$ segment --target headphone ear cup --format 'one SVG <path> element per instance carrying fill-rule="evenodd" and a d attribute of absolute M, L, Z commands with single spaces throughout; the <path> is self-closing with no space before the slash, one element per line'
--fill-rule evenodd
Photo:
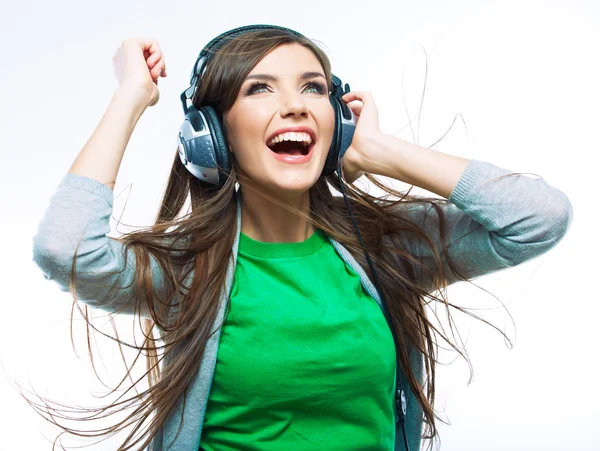
<path fill-rule="evenodd" d="M 231 163 L 229 151 L 229 145 L 225 135 L 220 115 L 211 106 L 200 106 L 199 110 L 203 112 L 209 128 L 213 142 L 214 151 L 218 167 L 224 168 L 225 175 L 219 171 L 219 185 L 223 184 L 231 170 Z"/>
<path fill-rule="evenodd" d="M 340 151 L 340 134 L 341 130 L 340 107 L 337 97 L 330 93 L 329 98 L 330 102 L 334 111 L 334 128 L 331 145 L 329 149 L 328 153 L 322 173 L 323 176 L 331 174 L 336 170 Z"/>

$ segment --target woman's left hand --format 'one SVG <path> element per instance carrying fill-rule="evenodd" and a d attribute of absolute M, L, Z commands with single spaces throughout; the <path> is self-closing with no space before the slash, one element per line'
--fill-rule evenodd
<path fill-rule="evenodd" d="M 346 102 L 357 118 L 357 121 L 351 145 L 346 151 L 343 157 L 343 175 L 347 183 L 352 183 L 359 178 L 366 172 L 372 172 L 371 167 L 381 157 L 376 155 L 376 149 L 373 143 L 373 139 L 381 133 L 379 126 L 379 118 L 378 111 L 371 93 L 366 91 L 351 91 L 342 96 L 342 100 Z M 352 101 L 358 101 L 362 104 L 357 103 L 351 104 Z"/>

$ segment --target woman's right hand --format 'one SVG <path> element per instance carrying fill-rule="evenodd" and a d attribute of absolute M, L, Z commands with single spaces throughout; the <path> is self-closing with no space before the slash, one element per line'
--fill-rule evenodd
<path fill-rule="evenodd" d="M 140 102 L 143 102 L 147 107 L 154 106 L 159 100 L 158 77 L 166 77 L 166 67 L 164 55 L 156 39 L 146 38 L 128 38 L 123 40 L 112 59 L 116 76 L 120 85 L 118 89 L 126 89 L 134 91 L 136 95 L 140 95 Z"/>

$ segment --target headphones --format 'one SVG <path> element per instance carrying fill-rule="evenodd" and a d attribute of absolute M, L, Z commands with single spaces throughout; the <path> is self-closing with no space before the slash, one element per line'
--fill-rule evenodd
<path fill-rule="evenodd" d="M 195 92 L 195 86 L 205 71 L 210 51 L 214 52 L 225 43 L 226 38 L 232 38 L 247 32 L 272 29 L 286 31 L 294 35 L 304 37 L 300 33 L 284 27 L 269 25 L 251 25 L 236 28 L 221 34 L 212 40 L 202 49 L 191 72 L 190 85 L 180 96 L 185 117 L 178 134 L 178 153 L 182 162 L 189 172 L 197 178 L 212 185 L 217 189 L 225 183 L 232 167 L 229 151 L 229 146 L 223 128 L 222 119 L 215 109 L 209 106 L 201 106 L 197 109 L 193 104 L 188 105 L 187 101 L 192 99 Z M 352 141 L 357 120 L 353 112 L 342 99 L 343 94 L 350 92 L 350 86 L 346 83 L 343 90 L 341 80 L 332 73 L 332 89 L 329 93 L 329 99 L 334 111 L 334 133 L 323 170 L 321 175 L 329 175 L 336 171 L 348 209 L 363 249 L 365 247 L 345 192 L 341 176 L 342 158 Z M 396 421 L 396 436 L 402 430 L 406 451 L 410 451 L 405 426 L 407 408 L 402 369 L 397 360 L 395 395 L 395 406 L 398 417 Z M 384 308 L 384 314 L 393 335 L 396 350 L 398 350 L 397 339 L 375 269 L 368 253 L 365 248 L 365 254 Z"/>
<path fill-rule="evenodd" d="M 197 178 L 219 188 L 224 184 L 231 170 L 232 165 L 229 147 L 223 128 L 221 115 L 212 107 L 188 105 L 188 100 L 192 100 L 198 79 L 202 77 L 209 59 L 209 53 L 218 50 L 227 40 L 248 32 L 273 29 L 286 31 L 294 35 L 304 37 L 300 33 L 284 27 L 269 25 L 251 25 L 236 28 L 221 34 L 209 42 L 201 51 L 193 67 L 190 78 L 190 86 L 180 96 L 185 117 L 178 134 L 178 153 L 181 161 L 188 171 Z M 335 171 L 341 158 L 351 144 L 356 124 L 356 117 L 341 97 L 351 91 L 347 82 L 342 90 L 342 80 L 332 74 L 332 88 L 329 94 L 329 99 L 334 111 L 334 129 L 333 136 L 324 167 L 321 175 L 329 175 Z"/>

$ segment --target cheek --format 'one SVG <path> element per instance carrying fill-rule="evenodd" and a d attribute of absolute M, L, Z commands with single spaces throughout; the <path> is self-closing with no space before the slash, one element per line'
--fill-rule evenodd
<path fill-rule="evenodd" d="M 322 139 L 326 140 L 327 143 L 330 144 L 333 137 L 335 116 L 333 110 L 330 106 L 324 113 L 323 118 L 321 129 L 320 127 Z"/>
<path fill-rule="evenodd" d="M 334 119 L 335 117 L 334 110 L 329 100 L 327 99 L 326 103 L 324 102 L 319 112 L 319 116 L 322 118 L 323 126 L 328 130 L 333 130 L 334 126 Z"/>
<path fill-rule="evenodd" d="M 244 152 L 244 144 L 250 142 L 254 142 L 258 133 L 259 123 L 256 119 L 256 117 L 249 112 L 241 111 L 236 111 L 235 117 L 224 118 L 223 124 L 225 133 L 229 146 L 233 148 L 233 152 L 237 155 Z M 243 120 L 240 118 L 245 117 Z"/>

